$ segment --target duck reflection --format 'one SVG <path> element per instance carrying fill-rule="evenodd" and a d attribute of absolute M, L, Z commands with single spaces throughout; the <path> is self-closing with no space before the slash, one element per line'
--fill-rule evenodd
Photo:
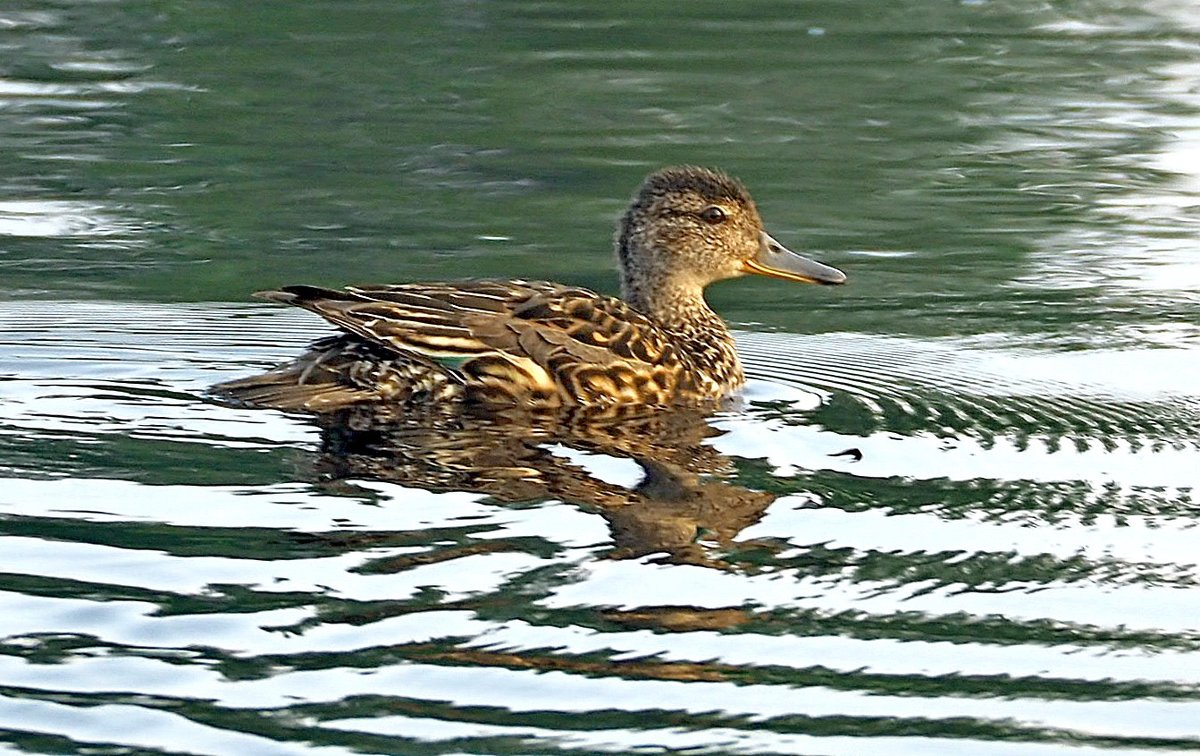
<path fill-rule="evenodd" d="M 325 479 L 367 478 L 392 482 L 436 492 L 465 491 L 483 493 L 505 503 L 558 499 L 597 511 L 609 524 L 614 544 L 612 558 L 634 558 L 660 553 L 656 561 L 728 568 L 718 555 L 734 545 L 737 533 L 759 520 L 775 495 L 729 483 L 734 463 L 704 442 L 721 433 L 707 422 L 708 413 L 699 409 L 635 410 L 602 413 L 585 410 L 553 414 L 498 413 L 392 414 L 376 409 L 356 409 L 320 417 L 323 438 L 318 470 Z M 630 487 L 602 479 L 585 465 L 588 454 L 631 460 L 640 468 L 641 479 Z"/>

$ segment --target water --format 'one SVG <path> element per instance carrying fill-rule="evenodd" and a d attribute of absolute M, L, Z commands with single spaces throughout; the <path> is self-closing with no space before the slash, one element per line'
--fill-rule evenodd
<path fill-rule="evenodd" d="M 14 1 L 0 17 L 0 529 L 0 741 L 6 751 L 38 753 L 359 753 L 1148 754 L 1200 752 L 1200 572 L 1196 557 L 1200 272 L 1196 243 L 1200 185 L 1199 23 L 1189 2 L 614 3 L 178 3 Z M 666 163 L 717 164 L 747 181 L 775 238 L 847 270 L 851 284 L 834 290 L 749 279 L 715 286 L 712 301 L 735 325 L 751 381 L 741 402 L 718 413 L 525 426 L 472 417 L 435 429 L 414 421 L 354 434 L 281 413 L 226 408 L 204 398 L 205 387 L 290 357 L 327 329 L 310 315 L 248 300 L 249 291 L 285 284 L 449 279 L 469 275 L 547 277 L 612 292 L 611 226 L 642 175 Z"/>

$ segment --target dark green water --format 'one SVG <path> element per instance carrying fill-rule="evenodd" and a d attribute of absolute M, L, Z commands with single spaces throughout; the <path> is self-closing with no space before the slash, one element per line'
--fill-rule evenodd
<path fill-rule="evenodd" d="M 0 612 L 0 750 L 31 753 L 762 754 L 1148 754 L 1200 752 L 1200 573 L 1196 529 L 1200 475 L 1200 16 L 1191 2 L 536 2 L 9 2 L 0 8 Z M 711 300 L 736 326 L 751 381 L 742 404 L 709 418 L 681 415 L 607 427 L 401 426 L 367 438 L 345 438 L 297 417 L 213 405 L 203 388 L 287 358 L 326 330 L 314 318 L 248 300 L 250 291 L 274 286 L 490 276 L 557 278 L 612 293 L 612 224 L 645 173 L 674 162 L 720 166 L 747 182 L 774 237 L 846 270 L 851 284 L 833 290 L 748 279 L 715 286 Z"/>

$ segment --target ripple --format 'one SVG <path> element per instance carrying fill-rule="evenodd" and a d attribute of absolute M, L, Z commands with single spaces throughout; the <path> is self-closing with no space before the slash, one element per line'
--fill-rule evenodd
<path fill-rule="evenodd" d="M 953 340 L 739 333 L 752 383 L 748 407 L 719 414 L 692 463 L 713 459 L 675 507 L 632 519 L 634 507 L 545 495 L 510 503 L 463 486 L 424 491 L 413 478 L 387 479 L 387 465 L 356 467 L 349 478 L 321 473 L 321 433 L 302 418 L 221 407 L 200 397 L 208 383 L 289 356 L 324 330 L 316 319 L 270 306 L 39 302 L 0 305 L 0 457 L 6 482 L 0 489 L 0 676 L 6 687 L 0 718 L 10 731 L 54 734 L 75 746 L 160 748 L 181 732 L 213 750 L 343 749 L 401 752 L 432 749 L 604 751 L 686 747 L 716 753 L 909 753 L 918 744 L 983 753 L 1140 753 L 1195 750 L 1200 685 L 1193 593 L 1200 577 L 1191 549 L 1197 505 L 1189 488 L 1196 455 L 1184 385 L 1156 373 L 1139 383 L 1086 366 L 1089 355 Z M 571 451 L 569 438 L 552 438 L 542 448 L 576 475 L 598 477 L 609 492 L 636 486 L 631 460 L 608 446 Z M 683 531 L 692 560 L 671 562 L 660 552 L 626 556 L 614 545 L 636 524 L 639 533 Z M 766 510 L 730 526 L 731 501 L 748 490 Z M 77 712 L 100 712 L 145 726 L 131 736 Z M 484 456 L 498 466 L 505 447 L 531 442 L 509 430 Z M 1084 442 L 1055 449 L 1028 440 L 1057 434 Z M 864 451 L 860 462 L 828 455 L 849 445 Z M 860 435 L 848 413 L 870 415 Z M 1188 356 L 1163 349 L 1165 367 Z"/>
<path fill-rule="evenodd" d="M 0 30 L 7 31 L 23 31 L 33 29 L 45 29 L 57 27 L 63 22 L 61 14 L 45 11 L 24 11 L 6 10 L 0 12 Z"/>
<path fill-rule="evenodd" d="M 85 237 L 100 237 L 132 234 L 141 228 L 139 223 L 131 219 L 123 218 L 114 213 L 113 209 L 100 204 L 72 201 L 42 200 L 0 200 L 0 235 L 19 237 L 68 238 Z"/>
<path fill-rule="evenodd" d="M 749 375 L 794 386 L 819 389 L 846 398 L 862 409 L 864 427 L 905 432 L 906 428 L 990 438 L 998 434 L 1068 440 L 1121 438 L 1138 443 L 1170 440 L 1171 444 L 1190 437 L 1185 429 L 1200 421 L 1200 407 L 1188 368 L 1200 358 L 1196 348 L 1066 351 L 984 347 L 975 340 L 912 341 L 890 337 L 833 334 L 782 341 L 765 334 L 741 333 L 738 338 Z"/>

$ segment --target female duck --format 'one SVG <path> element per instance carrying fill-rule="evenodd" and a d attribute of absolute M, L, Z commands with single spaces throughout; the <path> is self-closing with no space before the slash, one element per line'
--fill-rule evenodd
<path fill-rule="evenodd" d="M 261 297 L 311 310 L 338 327 L 342 333 L 318 341 L 300 358 L 267 373 L 214 386 L 214 394 L 242 403 L 322 413 L 364 403 L 406 404 L 460 402 L 489 406 L 540 408 L 583 405 L 700 403 L 717 399 L 740 387 L 744 379 L 734 342 L 723 320 L 710 309 L 703 296 L 704 287 L 716 281 L 752 273 L 808 283 L 839 284 L 846 280 L 843 272 L 791 252 L 769 236 L 747 191 L 738 181 L 711 169 L 687 167 L 660 170 L 646 178 L 619 224 L 616 245 L 623 300 L 556 283 L 513 280 L 358 286 L 337 290 L 300 285 L 257 294 Z"/>

